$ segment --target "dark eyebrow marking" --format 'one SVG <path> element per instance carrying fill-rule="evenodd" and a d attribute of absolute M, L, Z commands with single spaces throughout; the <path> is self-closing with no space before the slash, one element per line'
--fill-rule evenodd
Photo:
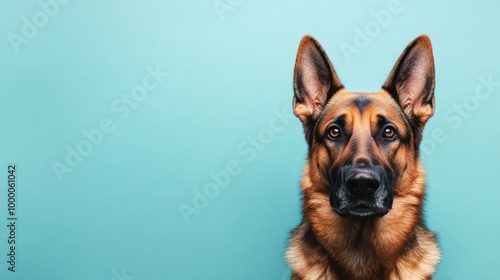
<path fill-rule="evenodd" d="M 400 141 L 404 144 L 408 146 L 411 142 L 411 133 L 410 135 L 411 128 L 407 122 L 404 122 L 404 125 L 406 129 L 406 134 L 402 135 L 401 133 L 400 136 Z M 387 124 L 391 122 L 386 118 L 387 117 L 381 115 L 377 115 L 377 126 L 380 130 L 381 129 Z M 398 130 L 398 134 L 402 132 Z"/>
<path fill-rule="evenodd" d="M 386 117 L 385 117 L 381 115 L 377 115 L 377 127 L 381 128 L 382 127 L 388 123 L 389 123 L 389 122 Z"/>
<path fill-rule="evenodd" d="M 358 108 L 361 113 L 363 113 L 365 109 L 371 102 L 371 100 L 363 96 L 359 97 L 358 97 L 353 100 L 354 103 Z"/>
<path fill-rule="evenodd" d="M 346 115 L 344 114 L 339 116 L 329 123 L 328 127 L 330 127 L 332 123 L 333 125 L 334 123 L 337 125 L 342 128 L 345 127 L 345 121 Z M 321 143 L 323 138 L 324 138 L 324 135 L 321 135 L 319 129 L 318 130 L 318 125 L 320 122 L 318 120 L 317 124 L 314 129 L 314 134 L 318 142 Z"/>
<path fill-rule="evenodd" d="M 345 121 L 346 115 L 344 114 L 340 116 L 335 119 L 334 119 L 332 123 L 336 123 L 337 125 L 341 127 L 345 127 Z"/>

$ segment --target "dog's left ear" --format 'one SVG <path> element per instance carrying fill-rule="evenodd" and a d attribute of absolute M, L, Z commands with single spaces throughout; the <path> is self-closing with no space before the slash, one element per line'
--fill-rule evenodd
<path fill-rule="evenodd" d="M 435 107 L 434 95 L 435 79 L 434 63 L 431 43 L 428 36 L 422 35 L 417 38 L 410 43 L 399 58 L 384 85 L 383 88 L 389 92 L 400 105 L 404 112 L 409 118 L 413 122 L 418 126 L 419 130 L 422 130 L 425 123 L 434 113 Z"/>

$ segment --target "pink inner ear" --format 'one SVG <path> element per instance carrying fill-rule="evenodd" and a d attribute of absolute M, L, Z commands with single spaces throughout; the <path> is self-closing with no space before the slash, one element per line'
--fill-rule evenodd
<path fill-rule="evenodd" d="M 323 107 L 323 102 L 319 100 L 320 99 L 316 97 L 314 101 L 314 103 L 315 107 L 319 108 L 321 110 Z"/>
<path fill-rule="evenodd" d="M 411 97 L 408 97 L 404 103 L 403 109 L 406 110 L 406 108 L 407 108 L 411 105 L 413 100 L 412 99 Z"/>
<path fill-rule="evenodd" d="M 311 102 L 314 107 L 321 109 L 324 105 L 325 99 L 324 101 L 325 95 L 325 86 L 321 82 L 318 76 L 317 71 L 314 65 L 311 61 L 307 59 L 302 59 L 302 70 L 304 85 L 308 94 L 309 98 L 309 102 Z"/>
<path fill-rule="evenodd" d="M 406 81 L 404 81 L 397 87 L 400 92 L 400 98 L 403 98 L 402 102 L 404 111 L 409 107 L 416 106 L 420 102 L 423 97 L 422 95 L 426 85 L 427 79 L 427 71 L 430 67 L 428 59 L 426 55 L 420 55 L 414 63 L 413 68 L 409 76 Z"/>

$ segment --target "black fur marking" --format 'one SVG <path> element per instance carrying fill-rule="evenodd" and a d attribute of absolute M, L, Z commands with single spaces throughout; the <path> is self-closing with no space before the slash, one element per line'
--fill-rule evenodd
<path fill-rule="evenodd" d="M 303 85 L 302 71 L 297 71 L 297 75 L 295 79 L 295 89 L 294 87 L 295 97 L 296 97 L 298 102 L 303 103 L 305 102 L 305 98 L 304 94 L 305 88 L 304 83 Z"/>
<path fill-rule="evenodd" d="M 345 121 L 346 115 L 344 114 L 340 116 L 335 119 L 334 122 L 335 123 L 340 127 L 343 128 L 345 128 Z"/>
<path fill-rule="evenodd" d="M 432 101 L 434 94 L 433 82 L 433 78 L 432 78 L 429 73 L 426 77 L 426 82 L 424 87 L 424 91 L 426 94 L 425 98 L 423 100 L 424 103 L 427 104 L 431 105 L 431 107 L 433 106 Z"/>
<path fill-rule="evenodd" d="M 402 254 L 405 255 L 406 255 L 418 246 L 418 241 L 415 233 L 413 233 L 406 241 L 402 250 Z"/>
<path fill-rule="evenodd" d="M 362 113 L 363 113 L 366 108 L 371 102 L 371 100 L 363 96 L 359 97 L 358 97 L 353 101 L 358 108 L 361 114 Z"/>

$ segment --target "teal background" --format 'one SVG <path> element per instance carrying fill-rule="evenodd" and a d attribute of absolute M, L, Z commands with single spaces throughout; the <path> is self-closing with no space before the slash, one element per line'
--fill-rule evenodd
<path fill-rule="evenodd" d="M 277 111 L 291 113 L 293 64 L 299 41 L 304 34 L 314 35 L 326 50 L 346 88 L 352 91 L 377 91 L 406 45 L 419 34 L 428 33 L 433 43 L 436 68 L 436 114 L 426 127 L 427 153 L 424 157 L 428 180 L 426 218 L 428 226 L 439 234 L 443 257 L 434 280 L 500 279 L 498 196 L 499 120 L 500 86 L 493 87 L 489 97 L 474 104 L 474 93 L 482 77 L 500 81 L 498 46 L 500 33 L 497 1 L 400 1 L 401 10 L 349 60 L 340 47 L 342 43 L 354 45 L 355 27 L 363 29 L 374 19 L 370 12 L 386 9 L 388 1 L 219 1 L 232 8 L 219 17 L 211 0 L 197 1 L 116 1 L 69 1 L 16 52 L 7 36 L 11 32 L 21 35 L 25 17 L 30 19 L 43 8 L 35 1 L 1 1 L 0 6 L 0 167 L 6 183 L 8 163 L 18 165 L 17 210 L 17 273 L 7 272 L 7 186 L 2 182 L 0 190 L 0 279 L 137 279 L 285 279 L 291 275 L 283 257 L 289 233 L 300 221 L 299 182 L 306 154 L 306 146 L 299 121 L 293 117 L 250 157 L 249 138 L 266 132 Z M 96 129 L 105 118 L 110 119 L 114 127 L 71 172 L 64 174 L 60 183 L 53 169 L 53 162 L 65 163 L 67 145 L 74 148 L 86 138 L 81 131 Z M 240 173 L 230 177 L 230 183 L 185 223 L 178 205 L 191 205 L 196 191 L 213 181 L 209 173 L 222 171 L 232 161 L 237 162 Z M 112 103 L 142 83 L 149 66 L 170 73 L 125 119 L 111 110 Z M 461 116 L 452 110 L 465 102 L 470 110 Z M 435 129 L 447 136 L 437 142 L 429 143 Z"/>

